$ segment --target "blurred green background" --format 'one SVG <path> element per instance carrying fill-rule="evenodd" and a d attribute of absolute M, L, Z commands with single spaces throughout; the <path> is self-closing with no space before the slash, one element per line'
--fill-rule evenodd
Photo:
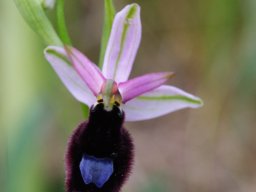
<path fill-rule="evenodd" d="M 133 137 L 136 149 L 134 169 L 123 190 L 127 192 L 256 192 L 256 85 L 256 0 L 158 0 L 137 1 L 115 0 L 116 7 L 119 11 L 126 3 L 137 2 L 142 8 L 143 39 L 133 69 L 132 76 L 154 71 L 174 71 L 177 75 L 169 83 L 201 97 L 205 104 L 203 108 L 194 110 L 186 109 L 152 120 L 125 124 Z M 16 192 L 64 192 L 64 157 L 67 140 L 72 131 L 83 119 L 80 105 L 68 92 L 43 57 L 43 50 L 45 46 L 38 37 L 23 20 L 11 0 L 0 0 L 0 40 L 1 86 L 0 171 L 1 191 Z M 103 1 L 83 0 L 66 0 L 66 17 L 69 31 L 75 46 L 83 52 L 94 62 L 98 63 L 103 16 Z M 54 15 L 49 11 L 50 17 Z"/>

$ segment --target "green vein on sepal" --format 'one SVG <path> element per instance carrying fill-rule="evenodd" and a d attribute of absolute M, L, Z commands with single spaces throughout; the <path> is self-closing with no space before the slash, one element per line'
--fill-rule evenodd
<path fill-rule="evenodd" d="M 63 60 L 63 61 L 69 65 L 71 65 L 71 64 L 67 57 L 62 54 L 57 52 L 57 51 L 51 49 L 47 49 L 46 52 L 50 54 L 54 55 L 59 58 Z"/>
<path fill-rule="evenodd" d="M 193 99 L 185 96 L 179 95 L 175 95 L 171 96 L 139 96 L 138 99 L 143 100 L 151 100 L 164 101 L 177 100 L 184 101 L 190 103 L 199 105 L 203 105 L 203 101 L 202 100 L 198 98 L 199 99 Z"/>
<path fill-rule="evenodd" d="M 126 16 L 126 19 L 124 24 L 123 25 L 123 29 L 121 38 L 120 47 L 120 51 L 119 51 L 117 59 L 115 64 L 114 77 L 114 79 L 116 75 L 119 62 L 123 53 L 123 50 L 125 42 L 127 35 L 128 30 L 130 26 L 129 20 L 134 18 L 133 17 L 135 16 L 137 9 L 137 4 L 133 4 L 129 10 Z"/>
<path fill-rule="evenodd" d="M 127 19 L 131 19 L 135 16 L 137 9 L 138 4 L 137 6 L 137 4 L 133 4 L 129 11 L 127 15 Z"/>

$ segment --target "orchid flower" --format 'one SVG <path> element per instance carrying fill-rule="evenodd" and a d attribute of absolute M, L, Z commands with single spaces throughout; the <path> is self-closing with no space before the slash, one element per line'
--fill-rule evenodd
<path fill-rule="evenodd" d="M 120 105 L 124 112 L 126 121 L 136 121 L 149 119 L 161 116 L 174 111 L 185 108 L 196 108 L 202 106 L 201 99 L 173 86 L 163 85 L 173 74 L 172 72 L 161 72 L 148 74 L 128 80 L 141 39 L 141 30 L 140 7 L 136 4 L 127 5 L 127 6 L 119 12 L 115 16 L 104 59 L 103 67 L 102 71 L 90 60 L 75 48 L 71 47 L 66 47 L 50 46 L 45 49 L 45 56 L 64 84 L 73 96 L 79 101 L 91 107 L 95 102 L 99 101 L 103 102 L 106 110 L 111 110 L 114 104 Z"/>
<path fill-rule="evenodd" d="M 173 74 L 172 72 L 164 72 L 152 73 L 128 80 L 141 39 L 140 7 L 136 4 L 131 4 L 122 9 L 115 17 L 105 54 L 102 72 L 98 67 L 79 51 L 73 47 L 63 46 L 65 47 L 51 46 L 47 47 L 45 51 L 45 56 L 64 84 L 74 97 L 79 101 L 91 107 L 90 112 L 89 119 L 78 126 L 74 131 L 69 141 L 65 160 L 66 164 L 66 191 L 106 191 L 119 192 L 122 186 L 129 175 L 134 157 L 134 148 L 132 139 L 129 133 L 123 126 L 124 119 L 127 121 L 136 121 L 150 119 L 156 117 L 187 107 L 195 108 L 201 106 L 202 102 L 200 99 L 173 86 L 163 85 Z"/>

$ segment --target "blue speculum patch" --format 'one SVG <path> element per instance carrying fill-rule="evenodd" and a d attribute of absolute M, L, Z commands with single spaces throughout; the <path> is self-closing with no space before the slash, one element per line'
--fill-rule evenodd
<path fill-rule="evenodd" d="M 81 174 L 84 182 L 86 184 L 94 183 L 98 188 L 101 188 L 108 180 L 112 174 L 113 172 L 113 160 L 109 158 L 98 158 L 84 154 L 81 161 L 80 162 L 80 166 L 79 164 Z"/>

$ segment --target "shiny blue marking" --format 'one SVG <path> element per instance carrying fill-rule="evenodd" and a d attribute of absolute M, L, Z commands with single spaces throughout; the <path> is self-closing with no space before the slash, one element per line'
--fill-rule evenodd
<path fill-rule="evenodd" d="M 82 177 L 85 184 L 88 184 L 93 183 L 99 188 L 101 188 L 108 180 L 112 174 L 113 172 L 113 161 L 109 158 L 98 158 L 84 154 L 81 161 L 79 166 Z"/>

